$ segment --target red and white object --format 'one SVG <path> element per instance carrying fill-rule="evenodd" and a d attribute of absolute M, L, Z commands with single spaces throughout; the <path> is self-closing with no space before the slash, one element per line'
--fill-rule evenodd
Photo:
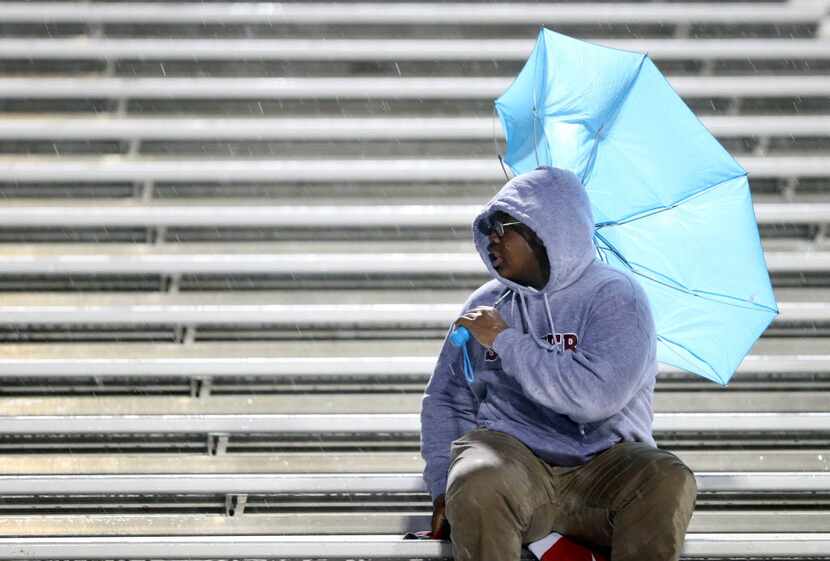
<path fill-rule="evenodd" d="M 607 561 L 606 557 L 601 554 L 592 551 L 586 547 L 556 532 L 553 532 L 547 536 L 528 545 L 528 549 L 541 561 Z"/>

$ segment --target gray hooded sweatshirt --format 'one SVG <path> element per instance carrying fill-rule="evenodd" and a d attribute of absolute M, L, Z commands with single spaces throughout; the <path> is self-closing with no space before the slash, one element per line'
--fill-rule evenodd
<path fill-rule="evenodd" d="M 448 341 L 451 325 L 422 400 L 421 421 L 421 453 L 426 462 L 424 478 L 433 499 L 445 493 L 452 441 L 474 428 L 483 427 L 515 436 L 544 461 L 557 466 L 581 465 L 619 441 L 640 441 L 656 447 L 652 434 L 654 389 L 657 371 L 655 326 L 647 298 L 637 279 L 600 261 L 592 243 L 594 223 L 587 193 L 577 177 L 570 171 L 547 166 L 513 178 L 499 191 L 474 220 L 472 229 L 476 248 L 494 278 L 473 292 L 458 315 L 478 305 L 494 306 L 508 325 L 488 350 L 471 337 L 467 345 L 476 380 L 470 385 L 464 377 L 462 351 Z M 496 211 L 504 211 L 532 229 L 545 245 L 550 265 L 549 281 L 541 290 L 505 279 L 493 267 L 488 254 L 490 218 Z"/>

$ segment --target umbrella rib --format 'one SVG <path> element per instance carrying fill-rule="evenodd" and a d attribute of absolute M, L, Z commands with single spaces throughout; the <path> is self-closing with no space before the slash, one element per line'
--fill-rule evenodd
<path fill-rule="evenodd" d="M 673 340 L 657 334 L 657 339 L 670 344 L 665 347 L 680 356 L 676 349 L 672 347 L 672 346 L 681 348 L 703 364 L 709 369 L 711 375 L 716 376 L 719 374 L 710 363 L 683 345 Z M 683 368 L 684 367 L 678 364 L 666 363 L 679 368 Z M 722 386 L 726 386 L 726 384 L 721 384 Z"/>
<path fill-rule="evenodd" d="M 770 306 L 738 298 L 730 295 L 722 294 L 715 292 L 699 290 L 692 291 L 701 298 L 703 294 L 715 296 L 720 298 L 724 298 L 750 304 L 752 305 L 752 309 L 762 309 L 777 315 L 779 310 Z M 741 307 L 736 304 L 732 304 L 737 307 Z"/>
<path fill-rule="evenodd" d="M 758 311 L 763 310 L 777 314 L 780 312 L 776 309 L 759 303 L 752 302 L 726 294 L 709 291 L 705 291 L 689 288 L 671 279 L 675 284 L 673 285 L 649 275 L 643 273 L 642 271 L 648 271 L 654 275 L 663 276 L 659 271 L 655 271 L 639 263 L 633 262 L 627 259 L 603 236 L 595 231 L 595 236 L 603 242 L 606 246 L 601 248 L 614 254 L 632 273 L 674 290 L 680 291 L 693 296 L 731 306 Z M 736 302 L 724 302 L 722 299 L 734 300 Z M 739 305 L 738 303 L 749 304 L 748 306 Z"/>
<path fill-rule="evenodd" d="M 744 171 L 743 173 L 727 178 L 715 184 L 707 186 L 675 202 L 668 206 L 661 206 L 646 210 L 622 219 L 595 224 L 595 229 L 604 228 L 610 226 L 619 226 L 657 214 L 666 211 L 670 210 L 694 198 L 702 195 L 712 189 L 714 189 L 728 182 L 747 175 Z"/>
<path fill-rule="evenodd" d="M 602 241 L 606 245 L 605 249 L 612 252 L 616 257 L 630 269 L 633 270 L 628 260 L 601 234 L 597 231 L 594 231 L 594 236 Z"/>
<path fill-rule="evenodd" d="M 580 179 L 583 185 L 586 185 L 593 171 L 594 166 L 600 143 L 603 138 L 600 133 L 604 130 L 608 130 L 613 125 L 620 113 L 622 108 L 629 96 L 632 86 L 638 78 L 642 70 L 643 65 L 649 55 L 642 53 L 637 53 L 641 55 L 637 70 L 633 74 L 626 85 L 617 96 L 614 102 L 615 106 L 614 113 L 609 116 L 608 120 L 599 127 L 594 136 L 594 140 L 588 163 L 587 164 Z"/>
<path fill-rule="evenodd" d="M 688 294 L 702 299 L 720 303 L 726 305 L 756 311 L 766 311 L 778 314 L 778 310 L 762 304 L 752 302 L 729 295 L 715 292 L 693 289 L 680 285 L 676 287 L 645 274 L 631 267 L 631 271 L 637 275 L 672 289 L 684 292 Z M 639 264 L 634 264 L 645 270 L 651 270 Z M 724 302 L 721 298 L 736 301 L 734 302 Z M 750 305 L 741 305 L 737 303 L 748 304 Z"/>

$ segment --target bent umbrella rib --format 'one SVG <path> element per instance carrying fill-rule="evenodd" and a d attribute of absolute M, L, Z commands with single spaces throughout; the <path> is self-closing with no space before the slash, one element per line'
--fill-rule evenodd
<path fill-rule="evenodd" d="M 670 205 L 657 207 L 636 213 L 624 218 L 618 220 L 602 222 L 594 225 L 596 230 L 610 226 L 619 226 L 663 212 L 671 210 L 680 205 L 726 183 L 747 175 L 748 173 L 744 172 L 724 179 L 714 184 L 706 186 L 674 202 Z"/>
<path fill-rule="evenodd" d="M 627 100 L 633 85 L 640 75 L 644 62 L 648 58 L 646 54 L 642 54 L 636 70 L 622 91 L 614 101 L 614 112 L 605 123 L 602 124 L 595 134 L 590 156 L 582 175 L 580 179 L 585 186 L 593 170 L 596 159 L 599 149 L 599 145 L 603 138 L 602 132 L 610 129 L 614 124 L 623 106 Z"/>

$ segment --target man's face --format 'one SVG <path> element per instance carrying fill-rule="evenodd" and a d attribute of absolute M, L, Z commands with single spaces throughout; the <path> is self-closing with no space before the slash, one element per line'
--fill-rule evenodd
<path fill-rule="evenodd" d="M 505 278 L 524 285 L 531 285 L 540 289 L 544 284 L 543 280 L 544 274 L 530 245 L 525 238 L 516 231 L 515 226 L 504 226 L 504 235 L 500 238 L 495 228 L 491 228 L 488 238 L 490 242 L 488 250 L 494 268 Z M 501 214 L 493 220 L 504 223 L 517 222 L 515 218 L 505 214 Z"/>

